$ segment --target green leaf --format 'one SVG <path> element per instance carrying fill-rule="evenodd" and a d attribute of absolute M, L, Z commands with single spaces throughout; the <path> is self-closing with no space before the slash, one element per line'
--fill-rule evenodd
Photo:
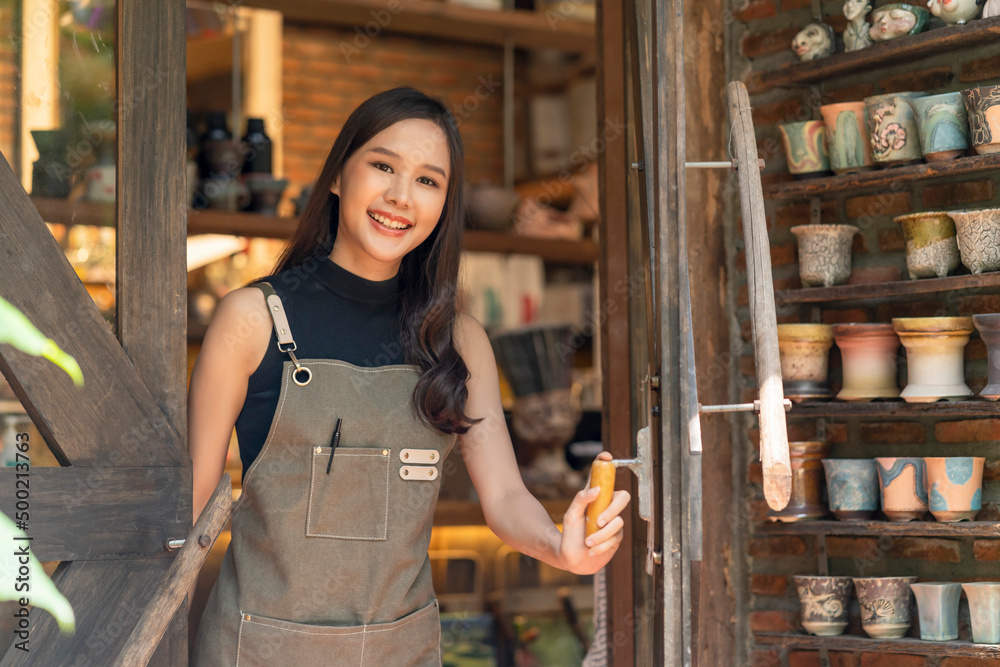
<path fill-rule="evenodd" d="M 23 313 L 0 296 L 0 343 L 6 343 L 30 355 L 42 357 L 49 360 L 67 373 L 72 379 L 76 386 L 83 386 L 84 382 L 81 369 L 74 358 L 60 349 L 54 341 L 48 338 L 33 325 Z"/>
<path fill-rule="evenodd" d="M 48 576 L 41 564 L 30 550 L 30 544 L 23 531 L 19 530 L 6 514 L 0 513 L 0 544 L 9 545 L 0 550 L 3 555 L 0 559 L 0 601 L 16 601 L 25 597 L 29 604 L 46 610 L 53 615 L 63 633 L 70 634 L 75 633 L 75 615 L 69 602 L 61 593 Z M 23 545 L 29 545 L 27 555 L 19 555 Z M 27 590 L 16 590 L 15 585 L 19 583 L 22 589 L 27 582 Z M 20 568 L 25 567 L 29 570 L 26 576 Z"/>

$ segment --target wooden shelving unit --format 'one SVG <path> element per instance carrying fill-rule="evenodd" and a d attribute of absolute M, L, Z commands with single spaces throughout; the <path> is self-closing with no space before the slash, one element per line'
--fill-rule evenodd
<path fill-rule="evenodd" d="M 977 290 L 994 292 L 1000 290 L 1000 271 L 975 275 L 964 275 L 880 283 L 845 285 L 775 291 L 775 305 L 831 303 L 841 301 L 855 301 L 923 295 L 946 294 L 958 290 L 968 291 Z"/>
<path fill-rule="evenodd" d="M 748 85 L 751 92 L 755 94 L 777 86 L 815 82 L 896 63 L 909 62 L 955 50 L 969 48 L 997 41 L 1000 37 L 1000 17 L 974 20 L 966 25 L 958 25 L 935 29 L 917 35 L 872 45 L 858 51 L 841 53 L 817 60 L 794 64 L 778 69 L 755 74 Z"/>
<path fill-rule="evenodd" d="M 904 522 L 882 521 L 854 521 L 815 520 L 788 523 L 782 522 L 769 522 L 758 524 L 756 532 L 762 534 L 803 535 L 870 536 L 901 537 L 905 536 L 928 537 L 995 537 L 1000 535 L 1000 523 L 992 522 L 956 522 L 916 521 Z"/>
<path fill-rule="evenodd" d="M 533 255 L 554 263 L 589 265 L 599 260 L 599 245 L 590 240 L 566 240 L 539 238 L 492 232 L 466 230 L 464 234 L 464 247 L 465 251 Z M 288 239 L 296 227 L 297 219 L 265 216 L 255 214 L 207 210 L 190 210 L 188 216 L 188 234 L 221 234 L 280 239 Z M 114 205 L 32 197 L 44 221 L 53 223 L 110 226 L 114 224 Z"/>
<path fill-rule="evenodd" d="M 899 401 L 862 402 L 806 402 L 793 404 L 792 410 L 788 413 L 788 417 L 835 418 L 936 417 L 1000 417 L 1000 403 L 985 400 L 947 401 L 932 403 L 908 403 Z"/>
<path fill-rule="evenodd" d="M 286 21 L 302 22 L 315 25 L 335 25 L 351 28 L 372 23 L 388 32 L 478 44 L 504 45 L 508 39 L 517 47 L 528 49 L 553 48 L 572 53 L 596 53 L 596 31 L 594 23 L 571 18 L 569 14 L 559 12 L 558 5 L 547 13 L 522 10 L 488 10 L 429 0 L 244 0 L 243 6 L 280 11 Z"/>
<path fill-rule="evenodd" d="M 1000 645 L 974 644 L 967 640 L 947 641 L 926 641 L 914 638 L 890 639 L 875 639 L 854 635 L 845 635 L 830 637 L 820 637 L 802 634 L 758 632 L 754 634 L 754 644 L 759 647 L 770 647 L 777 646 L 808 650 L 828 649 L 834 651 L 876 651 L 890 653 L 932 656 L 955 656 L 959 657 L 1000 658 Z"/>
<path fill-rule="evenodd" d="M 894 188 L 903 183 L 1000 169 L 1000 154 L 971 156 L 936 162 L 898 167 L 890 167 L 862 173 L 784 181 L 762 185 L 764 198 L 772 200 L 785 200 L 833 195 L 848 191 L 855 192 L 883 188 Z"/>

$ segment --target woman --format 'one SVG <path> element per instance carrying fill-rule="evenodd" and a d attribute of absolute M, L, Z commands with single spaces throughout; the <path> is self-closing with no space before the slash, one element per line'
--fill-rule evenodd
<path fill-rule="evenodd" d="M 231 542 L 202 619 L 194 657 L 194 665 L 440 665 L 440 628 L 427 551 L 442 462 L 457 440 L 490 528 L 508 544 L 541 561 L 580 574 L 594 573 L 607 563 L 623 538 L 620 514 L 630 497 L 618 491 L 596 534 L 584 540 L 584 510 L 598 490 L 583 490 L 573 499 L 560 532 L 521 481 L 502 413 L 495 362 L 488 338 L 478 321 L 456 313 L 455 292 L 464 212 L 461 140 L 453 117 L 442 104 L 413 89 L 399 88 L 371 97 L 350 116 L 330 152 L 295 234 L 268 280 L 232 292 L 221 300 L 192 374 L 189 398 L 189 436 L 194 478 L 194 515 L 199 516 L 222 474 L 230 435 L 235 423 L 244 464 L 243 493 L 234 507 Z"/>

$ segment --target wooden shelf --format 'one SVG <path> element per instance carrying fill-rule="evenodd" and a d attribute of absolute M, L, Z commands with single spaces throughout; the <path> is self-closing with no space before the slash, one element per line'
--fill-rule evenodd
<path fill-rule="evenodd" d="M 889 167 L 861 173 L 768 183 L 762 186 L 764 199 L 773 200 L 785 200 L 826 196 L 848 191 L 861 191 L 880 188 L 894 189 L 899 183 L 931 179 L 1000 169 L 1000 154 L 991 154 L 965 157 L 949 160 L 898 167 Z"/>
<path fill-rule="evenodd" d="M 186 78 L 188 85 L 232 74 L 233 36 L 226 34 L 221 33 L 210 36 L 186 39 Z"/>
<path fill-rule="evenodd" d="M 592 53 L 596 51 L 596 31 L 594 23 L 571 18 L 566 14 L 560 14 L 557 6 L 547 13 L 519 10 L 488 10 L 429 0 L 244 0 L 243 6 L 281 11 L 286 21 L 304 22 L 313 25 L 336 25 L 351 28 L 373 23 L 388 32 L 477 44 L 504 45 L 508 38 L 518 47 L 527 49 L 552 48 L 574 53 Z"/>
<path fill-rule="evenodd" d="M 779 522 L 765 522 L 758 524 L 755 532 L 762 534 L 804 535 L 875 536 L 900 537 L 905 536 L 928 537 L 996 537 L 1000 532 L 1000 523 L 992 522 L 958 522 L 916 521 L 905 522 L 883 521 L 855 521 L 814 520 L 789 523 Z"/>
<path fill-rule="evenodd" d="M 920 655 L 975 657 L 1000 657 L 1000 645 L 974 644 L 966 640 L 950 641 L 926 641 L 914 638 L 890 639 L 875 639 L 854 635 L 845 635 L 830 637 L 820 637 L 802 634 L 774 633 L 754 633 L 754 643 L 758 646 L 780 646 L 798 649 L 812 650 L 827 649 L 838 651 L 868 651 Z"/>
<path fill-rule="evenodd" d="M 449 500 L 439 500 L 434 513 L 434 526 L 445 526 L 486 525 L 481 505 L 477 502 Z M 540 501 L 554 522 L 561 523 L 563 515 L 569 507 L 571 499 L 560 499 L 556 500 L 544 500 Z"/>
<path fill-rule="evenodd" d="M 947 401 L 932 403 L 909 403 L 901 401 L 861 402 L 814 402 L 794 403 L 791 411 L 787 413 L 789 417 L 863 418 L 908 417 L 983 417 L 987 416 L 1000 417 L 1000 403 L 985 400 Z"/>
<path fill-rule="evenodd" d="M 756 73 L 747 85 L 754 94 L 779 86 L 813 82 L 863 71 L 894 63 L 911 63 L 916 60 L 952 51 L 986 44 L 1000 39 L 1000 18 L 994 18 L 974 20 L 967 24 L 934 29 L 917 35 L 875 44 L 858 51 L 835 54 L 826 58 L 788 65 L 779 69 Z"/>
<path fill-rule="evenodd" d="M 114 226 L 115 220 L 115 208 L 114 204 L 79 201 L 75 202 L 65 199 L 56 199 L 37 197 L 32 196 L 31 199 L 39 213 L 45 222 L 69 225 Z"/>
<path fill-rule="evenodd" d="M 947 293 L 957 290 L 970 290 L 995 291 L 1000 290 L 1000 271 L 975 275 L 960 275 L 943 278 L 932 278 L 889 282 L 780 290 L 775 292 L 775 301 L 778 306 L 791 304 L 824 303 L 843 301 L 855 301 Z"/>

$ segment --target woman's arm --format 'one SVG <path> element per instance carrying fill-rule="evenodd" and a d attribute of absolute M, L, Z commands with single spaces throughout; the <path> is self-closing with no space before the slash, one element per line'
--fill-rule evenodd
<path fill-rule="evenodd" d="M 221 300 L 206 333 L 200 352 L 193 369 L 188 392 L 188 438 L 193 470 L 193 518 L 196 522 L 223 475 L 229 445 L 235 422 L 245 400 L 248 379 L 263 357 L 270 338 L 271 322 L 262 292 L 255 288 L 241 288 L 229 293 Z"/>
<path fill-rule="evenodd" d="M 559 531 L 541 504 L 525 487 L 517 465 L 502 409 L 495 359 L 488 337 L 480 324 L 471 316 L 459 315 L 455 331 L 456 345 L 470 371 L 466 412 L 472 418 L 484 418 L 458 439 L 462 455 L 482 505 L 487 524 L 498 537 L 523 553 L 551 565 L 580 574 L 593 574 L 609 561 L 623 538 L 623 521 L 619 515 L 629 501 L 628 491 L 616 491 L 610 507 L 599 517 L 600 530 L 585 541 L 584 516 L 587 504 L 597 498 L 597 489 L 585 489 L 577 493 L 563 518 L 563 532 Z M 602 453 L 601 458 L 610 459 L 610 454 Z"/>

